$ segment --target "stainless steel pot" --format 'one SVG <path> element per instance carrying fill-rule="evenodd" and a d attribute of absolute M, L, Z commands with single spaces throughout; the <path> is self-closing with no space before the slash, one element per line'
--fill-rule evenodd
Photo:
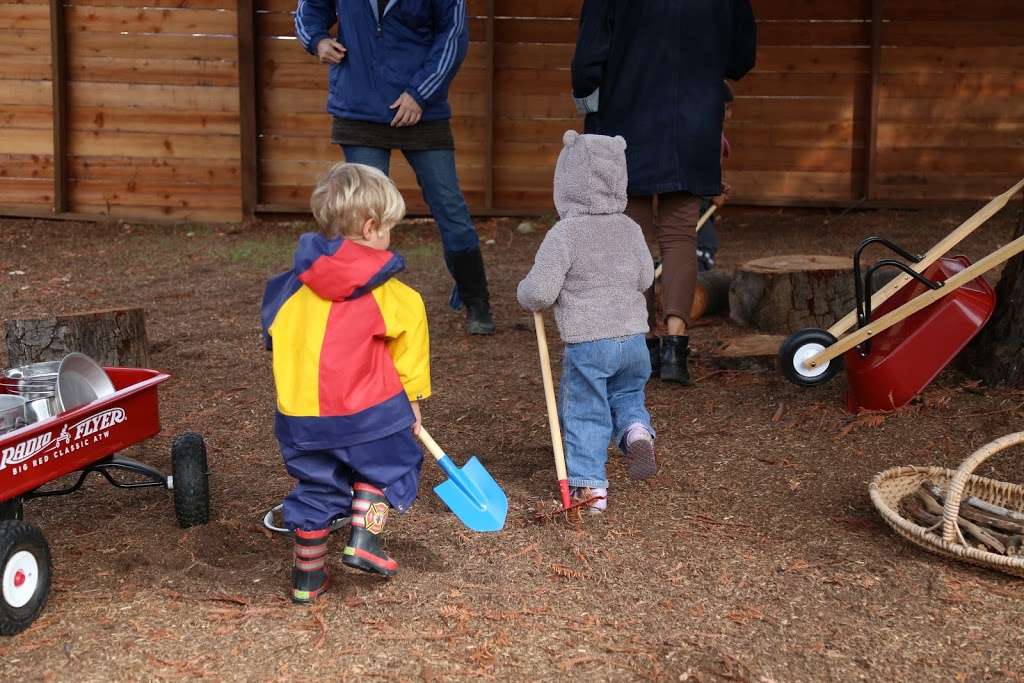
<path fill-rule="evenodd" d="M 56 399 L 60 411 L 66 411 L 98 400 L 115 393 L 115 388 L 103 369 L 94 360 L 83 354 L 75 352 L 68 355 L 60 362 L 56 387 Z"/>
<path fill-rule="evenodd" d="M 27 401 L 25 405 L 26 419 L 28 423 L 35 423 L 53 417 L 61 412 L 55 394 L 51 394 L 34 398 L 24 397 Z"/>
<path fill-rule="evenodd" d="M 0 435 L 24 426 L 27 422 L 26 417 L 25 398 L 18 396 L 4 394 L 0 396 Z"/>

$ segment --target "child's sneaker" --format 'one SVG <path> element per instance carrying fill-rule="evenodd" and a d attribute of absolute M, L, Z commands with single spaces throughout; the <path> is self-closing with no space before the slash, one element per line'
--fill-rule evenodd
<path fill-rule="evenodd" d="M 576 487 L 570 487 L 570 496 L 573 503 L 578 503 L 584 501 L 589 501 L 585 505 L 581 506 L 581 510 L 591 514 L 599 514 L 604 512 L 607 508 L 608 489 L 604 488 Z"/>
<path fill-rule="evenodd" d="M 637 480 L 646 479 L 654 476 L 657 472 L 657 465 L 653 440 L 653 436 L 647 428 L 637 423 L 629 428 L 624 438 L 625 444 L 625 463 L 628 476 L 632 479 Z"/>

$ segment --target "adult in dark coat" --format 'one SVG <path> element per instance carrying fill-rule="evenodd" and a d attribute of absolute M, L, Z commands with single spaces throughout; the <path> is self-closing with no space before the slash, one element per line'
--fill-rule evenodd
<path fill-rule="evenodd" d="M 655 369 L 663 380 L 688 383 L 686 360 L 689 352 L 686 331 L 696 280 L 695 227 L 700 197 L 722 194 L 720 153 L 724 109 L 722 79 L 739 79 L 753 67 L 756 50 L 756 25 L 749 0 L 585 0 L 572 68 L 572 86 L 578 109 L 586 114 L 585 132 L 626 138 L 630 202 L 626 212 L 650 234 L 656 235 L 663 265 L 662 286 L 667 336 L 648 340 Z M 653 311 L 653 287 L 648 306 Z M 657 322 L 652 316 L 652 333 Z"/>

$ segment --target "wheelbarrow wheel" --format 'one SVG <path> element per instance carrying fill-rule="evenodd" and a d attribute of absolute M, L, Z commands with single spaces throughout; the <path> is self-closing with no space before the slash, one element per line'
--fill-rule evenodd
<path fill-rule="evenodd" d="M 177 436 L 172 444 L 172 454 L 173 493 L 175 512 L 179 525 L 184 528 L 207 523 L 209 519 L 209 474 L 205 442 L 200 434 L 189 432 Z"/>
<path fill-rule="evenodd" d="M 789 336 L 782 345 L 779 352 L 779 362 L 782 373 L 792 383 L 802 386 L 813 386 L 825 383 L 832 379 L 842 368 L 842 357 L 833 359 L 815 368 L 804 367 L 804 362 L 838 341 L 833 335 L 823 329 L 809 328 L 797 332 Z"/>
<path fill-rule="evenodd" d="M 51 569 L 50 550 L 42 532 L 35 526 L 23 520 L 0 520 L 0 594 L 0 635 L 9 636 L 19 633 L 30 626 L 44 607 L 50 589 Z"/>

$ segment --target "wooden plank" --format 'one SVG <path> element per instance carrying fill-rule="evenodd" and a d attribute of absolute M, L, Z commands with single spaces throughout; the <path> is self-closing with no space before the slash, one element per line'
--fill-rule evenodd
<path fill-rule="evenodd" d="M 33 105 L 44 105 L 48 106 L 52 104 L 51 84 L 49 80 L 5 80 L 0 88 L 0 104 Z"/>
<path fill-rule="evenodd" d="M 186 206 L 137 206 L 123 202 L 107 202 L 102 195 L 84 191 L 79 191 L 73 185 L 72 190 L 72 202 L 79 216 L 110 216 L 125 220 L 167 222 L 195 222 L 200 221 L 223 222 L 237 222 L 240 218 L 240 210 L 236 208 L 217 208 L 193 204 Z"/>
<path fill-rule="evenodd" d="M 885 11 L 886 19 L 892 21 L 900 20 L 919 21 L 1006 21 L 1021 20 L 1021 7 L 1018 0 L 945 0 L 939 3 L 923 3 L 918 0 L 886 0 Z"/>
<path fill-rule="evenodd" d="M 240 205 L 238 186 L 217 186 L 206 183 L 182 185 L 149 184 L 137 179 L 103 180 L 75 179 L 70 185 L 76 211 L 82 205 L 120 205 L 160 207 L 211 209 L 238 209 Z"/>
<path fill-rule="evenodd" d="M 0 176 L 0 205 L 11 206 L 23 205 L 30 206 L 44 206 L 52 210 L 53 198 L 53 184 L 52 179 L 40 178 L 12 178 Z"/>
<path fill-rule="evenodd" d="M 883 28 L 884 43 L 891 46 L 908 47 L 934 46 L 938 47 L 995 46 L 1018 46 L 1024 43 L 1024 13 L 1017 20 L 981 21 L 968 20 L 954 21 L 945 18 L 939 21 L 889 21 L 884 23 Z"/>
<path fill-rule="evenodd" d="M 68 96 L 67 22 L 66 11 L 62 0 L 50 0 L 49 11 L 51 34 L 52 127 L 53 185 L 54 197 L 53 210 L 58 213 L 68 211 L 69 201 L 67 186 Z"/>
<path fill-rule="evenodd" d="M 528 118 L 555 118 L 562 119 L 572 117 L 575 113 L 575 106 L 569 92 L 557 95 L 512 92 L 505 90 L 497 90 L 495 94 L 495 108 L 502 116 Z"/>
<path fill-rule="evenodd" d="M 126 83 L 144 83 L 170 85 L 218 86 L 233 86 L 238 84 L 238 68 L 236 62 L 223 60 L 121 58 L 81 56 L 73 58 L 70 66 L 72 79 L 78 81 Z"/>
<path fill-rule="evenodd" d="M 740 81 L 729 83 L 738 101 L 734 102 L 734 109 L 742 107 L 743 103 L 739 98 L 767 96 L 853 97 L 856 93 L 865 91 L 870 75 L 861 73 L 787 73 L 756 72 L 749 74 Z"/>
<path fill-rule="evenodd" d="M 69 160 L 69 178 L 109 181 L 120 181 L 132 179 L 154 186 L 162 184 L 169 185 L 199 184 L 240 188 L 239 163 L 237 159 L 206 159 L 197 164 L 195 159 L 112 157 L 73 156 Z"/>
<path fill-rule="evenodd" d="M 494 205 L 494 176 L 493 172 L 495 157 L 494 123 L 496 98 L 494 45 L 495 47 L 495 16 L 496 10 L 494 0 L 486 0 L 486 28 L 485 32 L 486 52 L 486 94 L 485 135 L 484 180 L 484 208 L 490 210 Z"/>
<path fill-rule="evenodd" d="M 9 55 L 0 57 L 0 80 L 48 80 L 51 76 L 50 55 Z"/>
<path fill-rule="evenodd" d="M 822 46 L 826 47 L 847 46 L 870 46 L 870 24 L 863 21 L 798 21 L 783 21 L 759 22 L 757 29 L 757 43 L 759 48 L 767 46 Z"/>
<path fill-rule="evenodd" d="M 745 146 L 800 147 L 827 147 L 850 148 L 858 145 L 866 136 L 865 121 L 861 120 L 834 122 L 828 121 L 764 121 L 752 122 L 730 121 L 727 131 L 727 136 L 738 154 Z"/>
<path fill-rule="evenodd" d="M 1024 78 L 1016 77 L 998 73 L 939 73 L 919 72 L 917 73 L 882 74 L 880 81 L 881 97 L 890 98 L 903 98 L 928 97 L 950 99 L 968 99 L 994 97 L 1024 97 Z"/>
<path fill-rule="evenodd" d="M 230 112 L 176 111 L 153 110 L 136 107 L 74 107 L 68 115 L 68 130 L 84 131 L 101 130 L 115 131 L 162 132 L 232 134 L 238 134 L 238 115 Z M 53 107 L 36 105 L 7 105 L 0 112 L 0 125 L 16 127 L 51 130 L 53 123 Z"/>
<path fill-rule="evenodd" d="M 911 73 L 945 71 L 957 73 L 968 72 L 1016 74 L 1024 71 L 1024 44 L 1015 46 L 983 47 L 956 47 L 952 48 L 932 47 L 895 47 L 883 46 L 883 73 Z M 1018 76 L 1003 76 L 1010 79 Z"/>
<path fill-rule="evenodd" d="M 237 19 L 234 12 L 222 10 L 112 7 L 90 7 L 72 6 L 67 9 L 67 25 L 71 31 L 80 32 L 161 34 L 165 35 L 178 34 L 193 35 L 198 34 L 235 35 Z M 0 26 L 3 21 L 0 11 Z M 35 28 L 30 25 L 23 28 Z"/>
<path fill-rule="evenodd" d="M 988 175 L 992 174 L 1024 176 L 1024 151 L 1020 148 L 994 147 L 982 148 L 976 147 L 960 148 L 883 148 L 878 151 L 878 169 L 880 173 L 891 175 L 907 172 L 922 175 L 930 179 L 937 179 L 967 175 Z"/>
<path fill-rule="evenodd" d="M 961 199 L 985 200 L 1000 193 L 1020 179 L 1020 175 L 993 174 L 988 175 L 928 177 L 922 174 L 880 175 L 878 182 L 879 200 L 896 200 L 901 201 L 912 200 L 945 201 Z"/>
<path fill-rule="evenodd" d="M 30 155 L 51 155 L 53 148 L 52 130 L 48 128 L 44 129 L 26 129 L 5 127 L 0 127 L 0 152 L 5 154 Z"/>
<path fill-rule="evenodd" d="M 578 19 L 536 18 L 525 19 L 521 18 L 499 18 L 495 20 L 495 40 L 500 43 L 534 43 L 547 45 L 554 44 L 568 44 L 575 45 L 579 24 Z"/>
<path fill-rule="evenodd" d="M 496 0 L 494 10 L 496 15 L 500 17 L 528 17 L 557 18 L 562 17 L 579 18 L 583 0 Z"/>
<path fill-rule="evenodd" d="M 133 8 L 152 8 L 195 9 L 213 10 L 217 9 L 234 10 L 236 5 L 235 0 L 65 0 L 65 4 L 69 6 Z M 296 4 L 292 0 L 288 0 L 292 5 Z"/>
<path fill-rule="evenodd" d="M 92 83 L 77 81 L 70 84 L 70 103 L 72 107 L 130 107 L 145 103 L 145 109 L 184 111 L 196 110 L 211 111 L 238 112 L 237 88 L 169 85 L 106 83 Z"/>
<path fill-rule="evenodd" d="M 804 47 L 776 47 L 768 46 L 758 50 L 755 72 L 867 73 L 870 69 L 870 49 L 866 47 L 830 47 L 826 48 Z"/>
<path fill-rule="evenodd" d="M 68 36 L 69 59 L 74 62 L 81 56 L 148 59 L 189 59 L 234 61 L 237 57 L 237 41 L 234 36 L 204 35 L 170 35 L 127 33 L 107 33 L 92 31 L 72 31 Z"/>
<path fill-rule="evenodd" d="M 509 68 L 544 69 L 560 69 L 569 70 L 575 46 L 569 45 L 508 44 L 498 42 L 495 46 L 495 62 L 497 70 Z"/>
<path fill-rule="evenodd" d="M 880 120 L 893 121 L 992 120 L 1024 121 L 1024 99 L 1017 97 L 997 97 L 950 100 L 927 97 L 918 99 L 903 98 L 899 99 L 886 98 L 880 102 L 879 116 Z"/>
<path fill-rule="evenodd" d="M 50 25 L 50 13 L 48 4 L 0 4 L 0 29 L 6 30 L 11 29 L 24 29 L 44 31 L 49 31 Z"/>
<path fill-rule="evenodd" d="M 838 122 L 859 119 L 866 119 L 865 93 L 859 93 L 853 98 L 770 97 L 748 98 L 735 102 L 731 124 L 754 121 L 782 122 L 795 121 L 821 121 Z"/>
<path fill-rule="evenodd" d="M 250 221 L 254 218 L 259 201 L 258 154 L 258 110 L 258 85 L 256 73 L 255 15 L 254 0 L 237 0 L 237 15 L 240 125 L 239 130 L 239 149 L 241 180 L 241 190 L 240 203 L 243 220 Z"/>
<path fill-rule="evenodd" d="M 875 197 L 876 157 L 878 149 L 877 138 L 877 132 L 879 116 L 880 89 L 883 25 L 882 27 L 883 11 L 882 0 L 872 0 L 871 39 L 871 59 L 870 78 L 868 86 L 869 105 L 868 114 L 868 131 L 867 154 L 865 160 L 864 175 L 865 183 L 863 196 L 869 200 Z"/>
<path fill-rule="evenodd" d="M 733 189 L 732 195 L 735 201 L 757 201 L 761 199 L 779 200 L 784 199 L 817 200 L 839 200 L 848 201 L 860 196 L 863 180 L 857 174 L 806 172 L 798 171 L 767 173 L 756 171 L 744 171 L 729 169 L 728 180 Z"/>
<path fill-rule="evenodd" d="M 824 2 L 817 0 L 757 0 L 754 4 L 754 12 L 760 23 L 769 20 L 847 20 L 866 19 L 871 14 L 870 0 L 831 0 Z"/>
<path fill-rule="evenodd" d="M 187 158 L 199 160 L 212 159 L 238 159 L 238 135 L 200 135 L 148 133 L 113 131 L 94 131 L 90 133 L 82 132 L 73 136 L 70 141 L 70 153 L 77 156 L 119 156 L 165 158 Z"/>
<path fill-rule="evenodd" d="M 44 30 L 6 30 L 3 35 L 3 39 L 0 43 L 0 56 L 9 57 L 48 56 L 50 51 L 50 44 L 49 27 Z"/>
<path fill-rule="evenodd" d="M 52 155 L 22 154 L 0 154 L 0 177 L 11 178 L 33 178 L 41 180 L 52 180 L 53 164 Z"/>
<path fill-rule="evenodd" d="M 879 146 L 891 148 L 975 148 L 1000 147 L 1024 149 L 1024 121 L 933 121 L 918 123 L 904 121 L 889 123 L 884 121 L 879 123 Z"/>

